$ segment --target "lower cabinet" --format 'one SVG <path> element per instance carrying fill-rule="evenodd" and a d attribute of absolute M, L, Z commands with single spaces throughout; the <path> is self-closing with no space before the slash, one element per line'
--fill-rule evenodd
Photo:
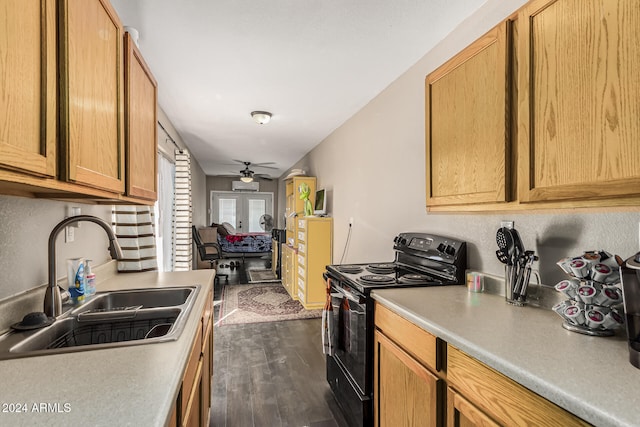
<path fill-rule="evenodd" d="M 447 427 L 467 427 L 471 426 L 486 427 L 498 427 L 499 425 L 471 403 L 459 394 L 453 388 L 448 388 L 447 397 Z"/>
<path fill-rule="evenodd" d="M 440 380 L 414 358 L 380 332 L 376 331 L 374 340 L 376 364 L 377 368 L 374 381 L 375 387 L 375 406 L 374 413 L 375 425 L 380 427 L 411 426 L 437 427 L 438 384 Z"/>
<path fill-rule="evenodd" d="M 463 352 L 427 332 L 377 303 L 375 308 L 374 367 L 374 418 L 376 427 L 394 426 L 435 426 L 460 427 L 483 426 L 483 427 L 525 425 L 536 426 L 589 426 L 584 421 Z"/>
<path fill-rule="evenodd" d="M 211 291 L 207 298 L 207 302 L 203 312 L 200 325 L 191 350 L 185 373 L 183 377 L 181 389 L 168 423 L 168 427 L 202 427 L 209 426 L 213 364 L 213 294 Z"/>
<path fill-rule="evenodd" d="M 444 381 L 440 378 L 445 374 L 440 369 L 440 352 L 442 342 L 432 335 L 414 325 L 382 306 L 376 304 L 375 313 L 376 330 L 374 340 L 374 425 L 378 427 L 415 426 L 433 427 L 442 425 L 444 410 Z"/>
<path fill-rule="evenodd" d="M 566 427 L 573 426 L 588 426 L 589 424 L 563 409 L 454 347 L 449 345 L 447 351 L 447 382 L 451 391 L 458 400 L 453 402 L 454 408 L 457 404 L 459 419 L 457 424 L 455 414 L 449 417 L 449 426 L 483 425 L 553 425 Z M 484 422 L 487 417 L 497 424 L 488 424 Z M 471 423 L 461 423 L 461 419 L 473 420 Z"/>

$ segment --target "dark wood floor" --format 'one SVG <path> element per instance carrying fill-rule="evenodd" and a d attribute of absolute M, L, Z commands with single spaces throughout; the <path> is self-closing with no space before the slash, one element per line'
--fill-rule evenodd
<path fill-rule="evenodd" d="M 321 350 L 321 319 L 311 319 L 214 327 L 214 372 L 210 426 L 223 427 L 270 427 L 275 426 L 348 427 L 336 404 L 325 378 L 325 360 Z M 270 261 L 260 258 L 245 259 L 244 268 L 220 268 L 219 272 L 229 273 L 229 284 L 247 283 L 245 268 L 266 268 Z M 216 290 L 214 300 L 220 300 L 221 289 Z M 225 260 L 220 264 L 228 265 L 229 261 Z M 216 309 L 215 320 L 220 316 Z M 225 284 L 223 279 L 220 284 L 220 288 Z"/>

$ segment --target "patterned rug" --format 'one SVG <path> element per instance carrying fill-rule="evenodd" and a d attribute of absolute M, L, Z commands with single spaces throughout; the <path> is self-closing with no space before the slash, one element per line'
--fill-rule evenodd
<path fill-rule="evenodd" d="M 229 285 L 224 287 L 220 313 L 220 320 L 215 324 L 218 326 L 234 324 L 257 323 L 289 320 L 319 318 L 323 310 L 306 310 L 298 301 L 292 300 L 287 292 L 281 284 L 270 284 L 251 284 Z"/>
<path fill-rule="evenodd" d="M 273 271 L 269 269 L 251 269 L 247 270 L 248 282 L 251 283 L 266 283 L 281 282 L 275 275 Z"/>

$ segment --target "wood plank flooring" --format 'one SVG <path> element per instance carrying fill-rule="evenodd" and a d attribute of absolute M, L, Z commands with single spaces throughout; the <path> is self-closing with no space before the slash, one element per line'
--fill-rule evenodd
<path fill-rule="evenodd" d="M 321 319 L 311 319 L 214 327 L 214 369 L 210 426 L 223 427 L 270 427 L 275 426 L 348 427 L 334 399 L 325 377 L 325 359 L 321 349 Z M 223 267 L 219 271 L 230 274 L 229 284 L 247 283 L 245 269 L 250 266 L 254 268 L 266 268 L 268 261 L 260 258 L 250 258 L 245 260 L 245 268 L 228 269 Z M 219 300 L 221 289 L 217 289 L 213 300 Z M 215 320 L 220 315 L 216 309 Z M 230 264 L 226 259 L 221 264 Z M 220 288 L 224 286 L 223 279 Z"/>

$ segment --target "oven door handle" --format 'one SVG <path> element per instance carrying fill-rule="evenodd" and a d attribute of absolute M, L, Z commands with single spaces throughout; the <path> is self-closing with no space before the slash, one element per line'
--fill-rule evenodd
<path fill-rule="evenodd" d="M 357 296 L 350 292 L 342 288 L 333 286 L 332 289 L 336 291 L 341 294 L 349 300 L 354 302 L 358 304 L 362 304 L 365 302 L 365 298 L 361 296 Z"/>

